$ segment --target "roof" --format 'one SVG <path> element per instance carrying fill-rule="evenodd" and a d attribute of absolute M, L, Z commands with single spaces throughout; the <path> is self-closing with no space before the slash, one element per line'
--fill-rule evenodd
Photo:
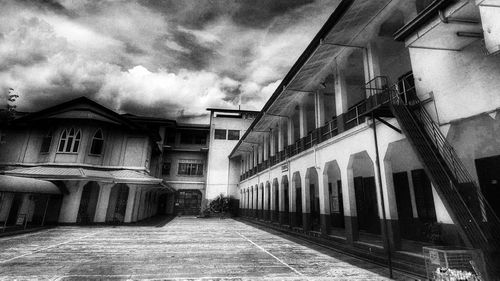
<path fill-rule="evenodd" d="M 76 118 L 98 120 L 110 123 L 118 124 L 134 130 L 140 131 L 152 137 L 156 141 L 161 139 L 157 132 L 153 132 L 147 129 L 135 122 L 128 116 L 122 115 L 84 96 L 65 102 L 56 105 L 33 113 L 28 114 L 17 119 L 14 121 L 17 123 L 29 122 L 49 118 L 56 115 L 65 118 Z M 66 116 L 69 111 L 81 111 L 82 113 L 73 116 Z M 88 112 L 85 114 L 82 112 Z"/>
<path fill-rule="evenodd" d="M 212 112 L 217 112 L 234 113 L 259 113 L 260 111 L 247 110 L 235 109 L 231 109 L 213 108 L 208 108 L 205 110 Z"/>
<path fill-rule="evenodd" d="M 10 192 L 48 194 L 61 194 L 60 190 L 55 184 L 48 181 L 40 180 L 36 179 L 19 177 L 3 175 L 0 175 L 0 192 Z"/>
<path fill-rule="evenodd" d="M 138 171 L 122 169 L 115 170 L 109 169 L 95 169 L 72 167 L 58 167 L 36 166 L 34 167 L 27 167 L 10 170 L 3 172 L 7 175 L 22 177 L 27 177 L 39 179 L 58 180 L 91 180 L 107 182 L 120 183 L 143 184 L 160 184 L 163 179 L 156 178 Z"/>
<path fill-rule="evenodd" d="M 286 75 L 276 90 L 266 103 L 259 114 L 242 137 L 228 157 L 233 156 L 241 146 L 250 145 L 257 140 L 263 132 L 267 132 L 275 120 L 282 114 L 297 97 L 305 93 L 317 91 L 317 87 L 331 71 L 331 65 L 335 58 L 347 47 L 357 47 L 362 38 L 357 35 L 384 9 L 393 1 L 389 0 L 342 0 L 323 26 L 310 43 Z"/>

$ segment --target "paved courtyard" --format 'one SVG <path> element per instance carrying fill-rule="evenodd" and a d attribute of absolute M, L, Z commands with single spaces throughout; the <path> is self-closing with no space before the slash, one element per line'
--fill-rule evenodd
<path fill-rule="evenodd" d="M 387 280 L 387 270 L 369 263 L 331 251 L 327 251 L 304 242 L 290 240 L 282 234 L 275 232 L 268 232 L 231 219 L 199 219 L 187 217 L 179 217 L 162 226 L 78 227 L 60 227 L 20 236 L 0 238 L 0 280 L 57 280 L 160 279 L 192 279 L 279 280 Z"/>

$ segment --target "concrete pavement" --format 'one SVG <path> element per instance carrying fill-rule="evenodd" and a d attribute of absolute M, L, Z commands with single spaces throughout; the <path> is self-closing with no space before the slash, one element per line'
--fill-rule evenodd
<path fill-rule="evenodd" d="M 162 227 L 148 226 L 89 227 L 60 227 L 39 232 L 12 237 L 0 238 L 0 280 L 81 280 L 138 279 L 163 280 L 168 279 L 191 280 L 195 279 L 268 280 L 386 280 L 387 270 L 378 266 L 339 253 L 322 251 L 304 242 L 290 240 L 282 234 L 262 230 L 231 219 L 199 219 L 188 217 L 178 217 Z M 406 278 L 399 275 L 398 279 Z"/>

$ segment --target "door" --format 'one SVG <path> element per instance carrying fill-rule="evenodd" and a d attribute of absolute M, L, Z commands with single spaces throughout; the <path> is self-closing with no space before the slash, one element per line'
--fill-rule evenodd
<path fill-rule="evenodd" d="M 198 190 L 181 190 L 176 192 L 175 213 L 178 215 L 196 215 L 200 214 L 201 204 L 201 192 Z"/>
<path fill-rule="evenodd" d="M 344 219 L 343 202 L 342 193 L 342 185 L 340 180 L 337 181 L 337 186 L 335 187 L 329 182 L 328 184 L 330 204 L 331 226 L 335 227 L 345 228 Z"/>
<path fill-rule="evenodd" d="M 367 177 L 365 178 L 359 177 L 354 178 L 355 192 L 358 223 L 359 229 L 374 234 L 380 234 L 380 223 L 378 213 L 377 200 L 374 177 Z"/>
<path fill-rule="evenodd" d="M 480 187 L 483 194 L 496 216 L 500 216 L 500 155 L 492 157 L 477 159 L 475 161 Z M 491 216 L 491 213 L 487 213 L 487 216 Z"/>
<path fill-rule="evenodd" d="M 398 216 L 401 237 L 408 239 L 415 239 L 416 230 L 413 221 L 413 215 L 411 199 L 409 186 L 407 172 L 401 172 L 399 173 L 394 173 L 393 175 L 394 189 L 395 191 Z"/>

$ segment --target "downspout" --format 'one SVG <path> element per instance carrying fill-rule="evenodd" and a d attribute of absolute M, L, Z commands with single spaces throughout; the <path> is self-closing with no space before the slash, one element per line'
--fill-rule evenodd
<path fill-rule="evenodd" d="M 375 147 L 376 151 L 376 164 L 378 176 L 379 190 L 381 199 L 382 211 L 382 217 L 383 225 L 385 233 L 384 237 L 385 239 L 385 243 L 387 247 L 387 251 L 388 263 L 390 278 L 392 279 L 393 277 L 392 262 L 390 242 L 389 242 L 387 222 L 385 210 L 384 194 L 383 192 L 381 176 L 380 161 L 378 143 L 374 113 L 372 112 L 371 114 L 373 127 Z"/>

